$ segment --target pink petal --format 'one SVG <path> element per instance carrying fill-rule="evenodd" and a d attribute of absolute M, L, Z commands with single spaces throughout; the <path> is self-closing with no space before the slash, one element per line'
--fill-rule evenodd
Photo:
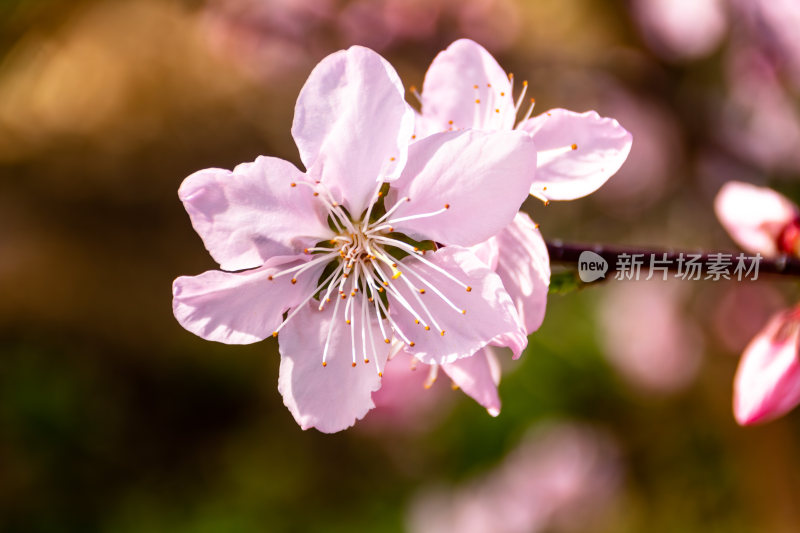
<path fill-rule="evenodd" d="M 499 382 L 499 365 L 491 348 L 484 348 L 472 356 L 460 359 L 451 363 L 442 365 L 442 368 L 458 387 L 482 406 L 486 408 L 490 415 L 497 416 L 500 411 L 501 403 L 498 395 L 497 386 Z"/>
<path fill-rule="evenodd" d="M 269 257 L 296 254 L 309 245 L 332 235 L 326 223 L 326 214 L 321 203 L 316 200 L 310 187 L 301 184 L 307 182 L 305 175 L 288 162 L 277 158 L 261 156 L 253 162 L 240 165 L 233 170 L 207 169 L 196 172 L 183 181 L 178 193 L 190 217 L 193 227 L 202 239 L 206 248 L 223 270 L 239 270 L 261 266 Z"/>
<path fill-rule="evenodd" d="M 508 343 L 517 356 L 527 344 L 527 338 L 511 299 L 505 290 L 499 277 L 466 249 L 454 246 L 449 246 L 423 256 L 426 260 L 470 287 L 469 291 L 445 275 L 415 257 L 409 256 L 403 259 L 399 267 L 403 279 L 398 279 L 392 284 L 421 317 L 421 324 L 415 324 L 415 318 L 402 304 L 392 291 L 387 291 L 390 304 L 390 314 L 408 340 L 414 342 L 414 346 L 407 346 L 406 350 L 425 363 L 450 363 L 460 358 L 470 356 L 496 338 L 508 339 Z M 406 282 L 412 283 L 416 289 L 424 288 L 426 293 L 417 295 L 435 321 L 422 308 Z M 439 290 L 456 308 L 450 307 L 431 287 Z M 430 285 L 420 282 L 420 277 L 428 281 Z M 431 330 L 423 329 L 427 321 Z"/>
<path fill-rule="evenodd" d="M 309 173 L 322 180 L 331 190 L 335 198 L 346 205 L 354 217 L 358 217 L 364 210 L 379 181 L 390 181 L 400 175 L 407 157 L 407 147 L 414 130 L 414 111 L 405 103 L 403 86 L 393 67 L 378 54 L 364 47 L 354 46 L 347 50 L 334 53 L 322 60 L 313 70 L 301 91 L 296 104 L 292 133 L 300 152 L 300 156 Z"/>
<path fill-rule="evenodd" d="M 467 131 L 434 134 L 409 146 L 409 160 L 400 179 L 393 185 L 387 207 L 393 205 L 392 201 L 408 197 L 410 201 L 403 203 L 388 221 L 397 231 L 447 244 L 467 246 L 480 243 L 498 232 L 510 222 L 527 196 L 536 165 L 536 150 L 530 137 L 520 132 L 492 132 Z M 405 217 L 440 212 L 435 215 L 401 221 Z"/>
<path fill-rule="evenodd" d="M 510 83 L 506 74 L 493 57 L 483 47 L 468 39 L 454 41 L 446 50 L 439 53 L 430 66 L 425 77 L 422 94 L 422 111 L 424 116 L 439 125 L 439 131 L 465 129 L 507 130 L 513 128 L 516 116 Z"/>
<path fill-rule="evenodd" d="M 173 312 L 179 323 L 187 330 L 205 339 L 230 344 L 249 344 L 262 340 L 271 335 L 282 321 L 282 313 L 300 302 L 313 291 L 319 278 L 323 265 L 314 266 L 296 276 L 296 284 L 291 284 L 292 274 L 270 280 L 269 277 L 283 270 L 302 264 L 306 261 L 295 257 L 276 257 L 260 268 L 239 273 L 209 271 L 194 277 L 183 276 L 176 279 L 173 284 Z"/>
<path fill-rule="evenodd" d="M 514 221 L 493 238 L 498 247 L 498 262 L 495 271 L 500 277 L 506 290 L 514 302 L 528 334 L 537 330 L 542 324 L 545 314 L 550 277 L 549 255 L 544 241 L 536 225 L 527 214 L 520 212 L 515 216 Z"/>
<path fill-rule="evenodd" d="M 499 258 L 499 251 L 497 238 L 493 237 L 489 239 L 473 246 L 469 247 L 470 251 L 487 266 L 495 272 L 497 267 Z"/>
<path fill-rule="evenodd" d="M 537 174 L 530 192 L 552 200 L 571 200 L 585 196 L 595 191 L 619 170 L 629 154 L 633 137 L 614 119 L 601 117 L 594 111 L 578 113 L 562 109 L 553 109 L 519 124 L 517 129 L 529 132 L 535 141 L 539 156 Z"/>
<path fill-rule="evenodd" d="M 772 420 L 785 414 L 800 403 L 800 361 L 798 361 L 798 341 L 800 341 L 800 322 L 797 309 L 789 311 L 783 311 L 774 316 L 763 330 L 755 337 L 744 351 L 734 382 L 734 398 L 733 405 L 735 418 L 740 425 L 747 425 Z"/>
<path fill-rule="evenodd" d="M 750 253 L 760 253 L 767 257 L 776 256 L 779 252 L 779 238 L 784 228 L 798 217 L 798 208 L 793 202 L 774 190 L 756 186 L 741 182 L 732 181 L 725 184 L 716 196 L 714 206 L 717 217 L 736 243 Z"/>
<path fill-rule="evenodd" d="M 347 325 L 343 317 L 343 306 L 339 307 L 333 326 L 325 368 L 322 364 L 322 357 L 330 323 L 333 318 L 334 306 L 329 304 L 322 312 L 313 303 L 300 311 L 282 330 L 279 336 L 281 358 L 278 389 L 283 396 L 284 402 L 302 429 L 315 428 L 324 433 L 334 433 L 350 427 L 375 406 L 370 395 L 381 387 L 381 380 L 377 371 L 384 368 L 390 347 L 384 343 L 377 321 L 373 318 L 367 327 L 371 329 L 375 347 L 373 351 L 367 334 L 366 351 L 362 345 L 360 313 L 356 313 L 356 318 L 351 325 Z M 352 366 L 353 344 L 355 344 L 356 366 Z M 351 342 L 351 329 L 354 329 L 355 343 Z M 370 363 L 364 363 L 365 354 L 369 359 Z"/>

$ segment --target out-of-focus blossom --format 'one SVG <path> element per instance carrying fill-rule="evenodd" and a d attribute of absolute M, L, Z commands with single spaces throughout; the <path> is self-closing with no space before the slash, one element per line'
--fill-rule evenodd
<path fill-rule="evenodd" d="M 719 290 L 712 291 L 709 304 L 713 310 L 712 315 L 714 335 L 717 341 L 728 350 L 732 352 L 742 352 L 749 342 L 777 310 L 785 308 L 786 302 L 782 294 L 770 284 L 734 283 L 736 284 L 718 284 L 714 288 Z"/>
<path fill-rule="evenodd" d="M 420 42 L 448 31 L 455 35 L 465 35 L 485 43 L 495 49 L 504 49 L 510 46 L 517 37 L 521 25 L 519 7 L 514 0 L 476 0 L 466 3 L 455 0 L 356 0 L 345 5 L 336 18 L 344 42 L 364 44 L 379 49 L 406 42 Z"/>
<path fill-rule="evenodd" d="M 697 374 L 702 358 L 702 336 L 700 331 L 688 318 L 684 307 L 685 294 L 677 282 L 662 279 L 658 274 L 649 281 L 615 284 L 605 288 L 598 318 L 605 353 L 612 365 L 634 386 L 653 392 L 669 392 L 681 389 L 691 383 Z"/>
<path fill-rule="evenodd" d="M 800 4 L 794 0 L 733 0 L 731 3 L 746 28 L 746 33 L 749 41 L 759 46 L 777 68 L 786 72 L 793 79 L 795 86 L 800 86 L 800 34 L 797 30 L 800 25 Z"/>
<path fill-rule="evenodd" d="M 415 533 L 437 533 L 455 531 L 462 533 L 529 533 L 541 531 L 566 530 L 590 526 L 594 530 L 615 501 L 622 477 L 619 453 L 612 439 L 602 431 L 584 426 L 562 424 L 542 427 L 533 432 L 493 470 L 460 487 L 448 491 L 441 489 L 423 493 L 413 502 L 409 515 L 409 530 Z"/>
<path fill-rule="evenodd" d="M 336 17 L 332 0 L 213 0 L 204 7 L 205 32 L 209 42 L 222 54 L 257 77 L 268 80 L 278 75 L 285 77 L 288 71 L 303 69 L 311 62 L 316 46 L 313 37 L 319 34 L 321 29 Z"/>
<path fill-rule="evenodd" d="M 648 100 L 616 84 L 609 84 L 602 92 L 601 98 L 605 109 L 623 123 L 636 139 L 624 164 L 613 178 L 593 195 L 593 200 L 602 207 L 607 216 L 624 219 L 634 219 L 640 217 L 677 185 L 675 178 L 681 170 L 685 157 L 682 143 L 680 127 L 673 114 L 657 101 Z"/>
<path fill-rule="evenodd" d="M 749 43 L 735 43 L 730 48 L 727 64 L 729 95 L 723 102 L 717 136 L 738 156 L 765 170 L 786 170 L 795 171 L 800 169 L 800 152 L 796 149 L 800 142 L 800 116 L 793 98 L 786 89 L 774 64 L 764 53 L 759 51 Z"/>
<path fill-rule="evenodd" d="M 417 118 L 416 136 L 423 137 L 436 132 L 469 129 L 496 131 L 517 129 L 529 133 L 534 140 L 538 154 L 536 174 L 530 193 L 543 200 L 572 200 L 592 193 L 605 183 L 622 165 L 630 152 L 632 137 L 616 120 L 601 117 L 595 112 L 578 113 L 562 109 L 552 109 L 531 119 L 534 103 L 532 98 L 522 119 L 518 121 L 527 90 L 527 82 L 523 82 L 521 91 L 515 102 L 513 94 L 514 75 L 508 75 L 485 49 L 471 40 L 462 39 L 453 43 L 436 57 L 426 73 L 421 96 L 422 111 Z"/>
<path fill-rule="evenodd" d="M 723 0 L 635 0 L 632 5 L 634 18 L 644 39 L 653 50 L 664 58 L 672 60 L 685 60 L 698 59 L 711 53 L 718 47 L 727 29 L 727 23 Z"/>
<path fill-rule="evenodd" d="M 760 333 L 755 336 L 744 352 L 735 377 L 733 407 L 736 420 L 740 425 L 748 425 L 775 419 L 787 413 L 800 403 L 800 308 L 781 311 L 774 316 Z"/>
<path fill-rule="evenodd" d="M 404 101 L 404 90 L 393 67 L 376 53 L 359 46 L 327 56 L 312 72 L 297 100 L 292 133 L 308 172 L 302 172 L 286 161 L 266 156 L 232 170 L 206 169 L 187 177 L 178 193 L 207 249 L 223 269 L 176 279 L 173 285 L 173 312 L 182 326 L 205 339 L 232 344 L 249 344 L 278 334 L 281 354 L 279 389 L 299 425 L 333 433 L 348 427 L 374 406 L 370 394 L 380 387 L 380 377 L 394 336 L 406 344 L 404 349 L 425 363 L 452 363 L 498 340 L 520 354 L 527 343 L 525 329 L 500 278 L 466 247 L 485 241 L 510 224 L 528 193 L 537 156 L 529 136 L 518 132 L 448 132 L 412 143 L 413 113 Z M 427 255 L 420 241 L 444 245 Z"/>
<path fill-rule="evenodd" d="M 766 257 L 774 257 L 781 253 L 798 253 L 800 249 L 800 212 L 795 204 L 779 193 L 771 189 L 756 186 L 741 182 L 732 181 L 725 184 L 720 190 L 715 199 L 714 206 L 717 218 L 739 246 L 752 253 L 760 253 Z"/>

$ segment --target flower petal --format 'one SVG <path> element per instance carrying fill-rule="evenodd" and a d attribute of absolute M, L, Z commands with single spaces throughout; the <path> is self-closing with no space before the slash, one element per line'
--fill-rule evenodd
<path fill-rule="evenodd" d="M 469 356 L 499 337 L 510 339 L 517 356 L 527 344 L 525 332 L 510 297 L 503 287 L 501 279 L 468 250 L 453 245 L 424 255 L 424 262 L 418 257 L 408 256 L 401 261 L 399 268 L 403 274 L 391 284 L 409 305 L 414 308 L 421 319 L 421 324 L 415 324 L 415 318 L 392 291 L 388 290 L 391 317 L 414 346 L 407 346 L 406 350 L 425 363 L 450 363 L 460 358 Z M 415 294 L 406 282 L 412 284 L 416 290 L 425 289 L 425 294 Z M 434 287 L 452 303 L 454 308 L 434 291 Z M 453 280 L 451 276 L 470 287 L 469 291 Z M 424 311 L 420 299 L 430 314 Z M 423 329 L 426 322 L 431 330 Z M 428 284 L 421 282 L 420 278 L 427 280 Z"/>
<path fill-rule="evenodd" d="M 798 319 L 798 310 L 783 311 L 774 316 L 763 330 L 755 337 L 744 351 L 734 382 L 734 398 L 733 405 L 735 418 L 740 425 L 747 425 L 772 420 L 785 414 L 800 403 L 800 360 L 798 360 L 798 340 L 800 340 L 800 323 Z"/>
<path fill-rule="evenodd" d="M 528 194 L 536 165 L 536 149 L 530 137 L 520 132 L 492 132 L 467 131 L 434 134 L 409 146 L 409 159 L 402 175 L 391 190 L 387 206 L 406 197 L 411 200 L 401 204 L 388 221 L 397 231 L 442 243 L 469 246 L 488 239 L 510 223 Z M 415 216 L 419 218 L 402 219 Z"/>
<path fill-rule="evenodd" d="M 717 217 L 736 243 L 748 252 L 760 253 L 767 257 L 773 257 L 779 254 L 779 238 L 782 231 L 800 215 L 797 206 L 787 198 L 774 190 L 732 180 L 724 185 L 715 198 L 714 206 Z"/>
<path fill-rule="evenodd" d="M 205 339 L 228 344 L 248 344 L 260 341 L 271 335 L 282 321 L 282 313 L 300 302 L 314 290 L 324 265 L 316 265 L 296 276 L 296 283 L 291 283 L 292 275 L 288 274 L 271 280 L 269 278 L 281 271 L 304 264 L 305 259 L 294 257 L 278 257 L 272 259 L 260 268 L 239 273 L 233 273 L 211 270 L 197 276 L 181 276 L 173 282 L 173 312 L 179 323 L 187 330 Z"/>
<path fill-rule="evenodd" d="M 239 165 L 232 171 L 217 169 L 205 169 L 192 174 L 183 181 L 178 193 L 190 217 L 193 227 L 202 239 L 206 248 L 223 270 L 239 270 L 261 266 L 269 257 L 295 254 L 310 244 L 329 237 L 331 232 L 327 225 L 325 207 L 314 198 L 312 188 L 298 184 L 307 183 L 306 176 L 289 162 L 277 158 L 261 156 L 253 162 Z"/>
<path fill-rule="evenodd" d="M 329 305 L 322 311 L 311 305 L 305 307 L 286 325 L 279 335 L 281 359 L 278 387 L 286 405 L 303 430 L 313 427 L 324 433 L 333 433 L 350 427 L 375 406 L 370 394 L 380 388 L 381 382 L 378 371 L 384 368 L 390 347 L 384 343 L 376 318 L 372 317 L 365 329 L 366 350 L 361 337 L 361 326 L 367 322 L 360 319 L 361 305 L 356 300 L 352 303 L 357 306 L 356 318 L 350 326 L 345 323 L 342 305 L 334 317 L 335 306 Z M 327 353 L 326 366 L 322 367 L 322 357 L 331 321 L 335 321 L 332 326 L 329 349 Z M 352 367 L 353 347 L 355 347 L 356 366 Z M 375 342 L 371 343 L 369 339 L 370 331 Z M 365 354 L 369 359 L 370 363 L 364 363 Z"/>
<path fill-rule="evenodd" d="M 467 39 L 460 39 L 451 44 L 447 49 L 439 53 L 430 66 L 425 77 L 422 94 L 422 111 L 424 116 L 438 125 L 439 131 L 465 129 L 508 130 L 513 128 L 516 117 L 516 113 L 509 79 L 504 71 L 488 51 L 474 41 Z"/>
<path fill-rule="evenodd" d="M 578 113 L 562 109 L 554 109 L 519 124 L 516 129 L 529 132 L 535 141 L 539 155 L 536 179 L 530 193 L 553 200 L 571 200 L 585 196 L 595 191 L 617 172 L 628 156 L 632 142 L 632 136 L 614 119 L 601 117 L 594 111 Z"/>
<path fill-rule="evenodd" d="M 497 389 L 499 382 L 499 366 L 493 349 L 488 347 L 480 350 L 472 356 L 460 359 L 451 363 L 442 365 L 442 368 L 459 388 L 460 388 L 488 411 L 490 415 L 495 416 L 499 415 L 501 404 Z"/>
<path fill-rule="evenodd" d="M 498 261 L 495 271 L 500 277 L 506 290 L 514 302 L 528 334 L 537 330 L 542 324 L 545 314 L 550 278 L 549 256 L 546 245 L 537 226 L 527 214 L 520 212 L 515 216 L 514 221 L 493 238 L 498 248 Z"/>
<path fill-rule="evenodd" d="M 399 176 L 407 158 L 407 147 L 414 130 L 414 111 L 405 103 L 403 86 L 393 67 L 374 51 L 360 46 L 355 46 L 328 56 L 315 67 L 301 91 L 296 104 L 292 133 L 300 152 L 301 159 L 311 175 L 325 183 L 338 201 L 346 205 L 354 217 L 358 217 L 364 210 L 379 181 L 390 181 Z"/>

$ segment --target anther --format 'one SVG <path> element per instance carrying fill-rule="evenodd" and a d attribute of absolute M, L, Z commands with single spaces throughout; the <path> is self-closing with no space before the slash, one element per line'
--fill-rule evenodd
<path fill-rule="evenodd" d="M 272 335 L 273 337 L 277 337 L 278 336 L 278 332 L 277 331 L 273 331 Z"/>
<path fill-rule="evenodd" d="M 382 378 L 382 374 L 383 375 L 381 371 L 380 373 L 379 371 L 378 376 Z"/>
<path fill-rule="evenodd" d="M 467 286 L 466 289 L 467 292 L 471 292 L 472 291 L 472 287 L 471 286 Z"/>
<path fill-rule="evenodd" d="M 491 86 L 491 84 L 489 83 L 487 83 L 487 88 L 490 88 Z"/>
<path fill-rule="evenodd" d="M 356 363 L 354 362 L 350 365 L 354 368 L 356 367 Z"/>
<path fill-rule="evenodd" d="M 413 134 L 411 137 L 412 141 L 414 139 L 416 139 L 416 134 Z"/>
<path fill-rule="evenodd" d="M 577 144 L 572 143 L 574 144 L 571 145 L 571 149 L 573 150 L 577 150 Z"/>
<path fill-rule="evenodd" d="M 420 323 L 421 322 L 417 319 L 415 319 L 415 324 L 419 325 Z"/>
<path fill-rule="evenodd" d="M 449 209 L 450 208 L 450 204 L 446 204 L 444 205 L 445 209 Z"/>
<path fill-rule="evenodd" d="M 386 344 L 390 344 L 391 343 L 390 339 L 386 338 L 385 337 L 384 341 Z"/>
<path fill-rule="evenodd" d="M 292 284 L 296 284 L 297 280 L 296 278 L 292 278 L 291 281 Z"/>
<path fill-rule="evenodd" d="M 346 321 L 346 324 L 350 325 L 351 323 L 351 322 L 348 318 Z"/>
<path fill-rule="evenodd" d="M 327 362 L 323 361 L 322 364 L 323 367 L 326 367 L 327 366 Z"/>
<path fill-rule="evenodd" d="M 366 364 L 368 364 L 370 362 L 368 358 L 367 360 L 365 357 L 364 362 Z"/>
<path fill-rule="evenodd" d="M 427 331 L 431 330 L 430 329 L 430 327 L 426 325 L 425 327 L 424 325 L 424 329 Z"/>
<path fill-rule="evenodd" d="M 449 120 L 448 123 L 449 125 L 453 125 L 453 120 Z"/>
<path fill-rule="evenodd" d="M 395 161 L 395 157 L 391 157 L 390 160 L 391 161 Z"/>
<path fill-rule="evenodd" d="M 319 196 L 319 193 L 318 192 L 314 192 L 313 195 L 315 197 Z"/>
<path fill-rule="evenodd" d="M 441 330 L 440 335 L 440 336 L 444 336 L 445 334 L 445 330 Z"/>
<path fill-rule="evenodd" d="M 293 181 L 290 185 L 292 186 L 290 187 L 296 187 L 297 184 L 294 182 Z"/>
<path fill-rule="evenodd" d="M 506 94 L 503 92 L 501 92 L 500 95 L 503 96 Z"/>
<path fill-rule="evenodd" d="M 473 87 L 474 89 L 478 89 L 479 87 L 478 85 L 474 85 Z"/>
<path fill-rule="evenodd" d="M 412 340 L 410 343 L 409 341 L 409 346 L 412 347 L 416 346 L 415 345 L 415 344 Z"/>
<path fill-rule="evenodd" d="M 268 278 L 269 281 L 272 281 L 274 279 L 272 275 L 269 275 Z"/>
<path fill-rule="evenodd" d="M 476 99 L 475 102 L 476 104 L 480 104 L 480 99 Z"/>
<path fill-rule="evenodd" d="M 497 108 L 495 109 L 496 113 L 499 113 L 500 112 L 499 108 Z"/>
<path fill-rule="evenodd" d="M 426 293 L 425 289 L 419 289 L 420 294 L 424 294 Z"/>
<path fill-rule="evenodd" d="M 465 315 L 466 314 L 466 310 L 464 309 L 462 309 L 462 315 Z"/>

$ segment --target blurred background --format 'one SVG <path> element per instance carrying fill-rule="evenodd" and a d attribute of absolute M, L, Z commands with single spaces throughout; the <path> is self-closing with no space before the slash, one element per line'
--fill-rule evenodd
<path fill-rule="evenodd" d="M 573 203 L 525 203 L 547 238 L 685 249 L 735 249 L 713 216 L 712 197 L 727 179 L 770 185 L 800 201 L 800 4 L 793 0 L 353 0 L 250 0 L 188 1 L 0 0 L 0 530 L 10 532 L 161 532 L 352 531 L 795 532 L 800 520 L 800 412 L 761 427 L 738 428 L 731 414 L 732 380 L 740 351 L 773 312 L 796 301 L 798 291 L 792 282 L 609 282 L 572 293 L 550 295 L 548 316 L 519 362 L 503 356 L 502 413 L 495 419 L 441 377 L 429 391 L 410 369 L 355 428 L 333 436 L 298 429 L 277 391 L 278 345 L 272 339 L 250 346 L 226 346 L 204 341 L 183 330 L 171 316 L 172 279 L 215 268 L 177 198 L 177 186 L 191 172 L 209 166 L 228 168 L 266 153 L 300 163 L 290 135 L 294 99 L 314 64 L 336 49 L 359 43 L 376 49 L 395 65 L 406 85 L 421 85 L 429 62 L 455 38 L 471 37 L 490 49 L 506 70 L 529 82 L 539 112 L 557 106 L 615 117 L 635 136 L 632 152 L 623 169 L 598 193 Z"/>

